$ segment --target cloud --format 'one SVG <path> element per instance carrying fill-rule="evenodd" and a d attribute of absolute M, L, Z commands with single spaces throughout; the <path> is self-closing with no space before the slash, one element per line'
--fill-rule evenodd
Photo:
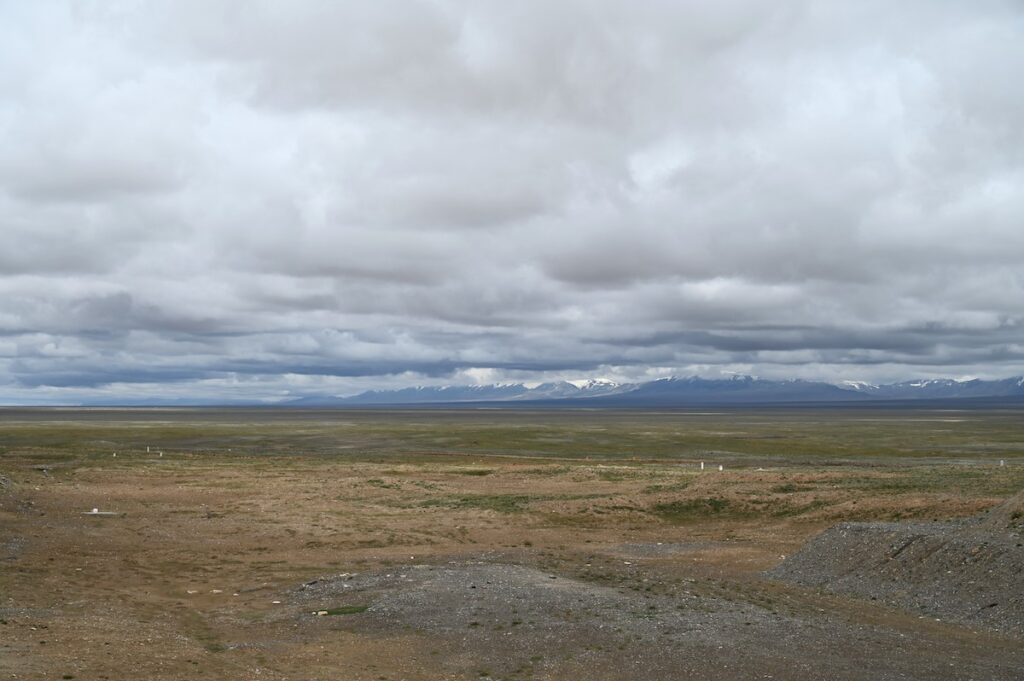
<path fill-rule="evenodd" d="M 1019 334 L 1024 318 L 1024 94 L 1013 79 L 1024 67 L 1024 11 L 1014 2 L 825 4 L 806 2 L 459 2 L 186 2 L 8 4 L 0 12 L 0 400 L 30 402 L 155 392 L 274 399 L 303 390 L 341 392 L 419 382 L 560 378 L 596 373 L 630 380 L 670 373 L 750 371 L 769 377 L 900 379 L 918 375 L 1004 375 L 1024 373 Z"/>

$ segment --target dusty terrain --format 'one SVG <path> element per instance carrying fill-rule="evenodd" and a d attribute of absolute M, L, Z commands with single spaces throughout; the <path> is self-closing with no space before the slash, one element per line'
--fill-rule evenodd
<path fill-rule="evenodd" d="M 909 521 L 934 527 L 961 526 L 1024 487 L 1023 428 L 1019 414 L 751 414 L 531 414 L 107 412 L 7 411 L 0 421 L 0 678 L 35 679 L 484 679 L 747 679 L 1024 679 L 1024 633 L 985 618 L 945 617 L 886 594 L 873 601 L 869 594 L 765 574 L 836 523 Z M 1019 564 L 1021 547 L 1007 543 L 999 565 Z"/>

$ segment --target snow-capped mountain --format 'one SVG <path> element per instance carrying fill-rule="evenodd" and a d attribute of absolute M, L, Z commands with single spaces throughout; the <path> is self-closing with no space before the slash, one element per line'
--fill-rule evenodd
<path fill-rule="evenodd" d="M 943 379 L 920 380 L 881 385 L 849 380 L 837 384 L 800 380 L 770 380 L 749 376 L 737 375 L 722 379 L 708 379 L 695 376 L 665 378 L 638 384 L 619 384 L 606 379 L 590 379 L 544 383 L 531 387 L 521 384 L 419 387 L 387 391 L 370 391 L 348 397 L 306 397 L 286 403 L 292 406 L 340 406 L 493 403 L 517 403 L 541 406 L 561 402 L 597 407 L 628 406 L 680 406 L 742 404 L 799 404 L 989 398 L 1024 398 L 1024 378 L 1018 377 L 994 381 Z"/>
<path fill-rule="evenodd" d="M 861 392 L 870 393 L 877 390 L 880 386 L 863 381 L 849 380 L 844 380 L 836 385 L 841 388 Z"/>
<path fill-rule="evenodd" d="M 826 383 L 797 380 L 775 381 L 749 376 L 736 375 L 725 379 L 707 379 L 695 376 L 665 378 L 642 384 L 623 396 L 631 403 L 653 405 L 739 404 L 795 402 L 847 401 L 861 399 L 857 394 Z"/>
<path fill-rule="evenodd" d="M 868 386 L 860 390 L 876 398 L 893 399 L 964 399 L 986 397 L 1001 397 L 1024 396 L 1024 377 L 1014 377 L 1006 379 L 989 381 L 977 379 L 966 380 L 960 379 L 932 379 L 908 381 L 876 386 Z"/>
<path fill-rule="evenodd" d="M 632 384 L 621 385 L 607 379 L 588 379 L 577 381 L 566 381 L 540 384 L 524 393 L 517 399 L 533 400 L 544 399 L 574 399 L 616 394 L 632 391 L 636 386 Z"/>
<path fill-rule="evenodd" d="M 615 389 L 621 385 L 609 379 L 601 378 L 592 378 L 582 380 L 566 381 L 581 390 L 598 390 Z"/>
<path fill-rule="evenodd" d="M 615 394 L 631 390 L 636 387 L 631 384 L 621 385 L 607 379 L 584 379 L 586 380 L 544 383 L 531 387 L 519 383 L 508 384 L 425 387 L 414 387 L 385 391 L 369 391 L 349 397 L 336 397 L 332 396 L 300 398 L 289 403 L 293 405 L 308 406 L 394 404 L 497 402 L 576 399 Z"/>

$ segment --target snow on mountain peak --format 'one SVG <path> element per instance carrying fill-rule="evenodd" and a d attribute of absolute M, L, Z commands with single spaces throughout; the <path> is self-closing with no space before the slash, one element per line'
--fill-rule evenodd
<path fill-rule="evenodd" d="M 841 381 L 840 385 L 851 389 L 860 391 L 877 389 L 878 386 L 865 381 L 855 380 L 845 380 Z"/>
<path fill-rule="evenodd" d="M 599 387 L 605 388 L 618 387 L 619 384 L 609 379 L 601 378 L 588 378 L 590 379 L 570 380 L 565 382 L 568 383 L 582 390 L 584 390 Z"/>

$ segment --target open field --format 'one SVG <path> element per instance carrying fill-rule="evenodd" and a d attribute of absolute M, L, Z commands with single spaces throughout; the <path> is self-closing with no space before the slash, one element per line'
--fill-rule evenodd
<path fill-rule="evenodd" d="M 666 412 L 526 411 L 50 410 L 6 409 L 0 420 L 0 678 L 34 679 L 249 678 L 272 679 L 744 679 L 1024 679 L 1024 632 L 958 621 L 937 614 L 769 579 L 762 575 L 823 530 L 839 522 L 908 520 L 930 523 L 974 516 L 1024 488 L 1024 414 L 1014 410 L 722 410 Z M 115 515 L 84 515 L 94 507 Z"/>

